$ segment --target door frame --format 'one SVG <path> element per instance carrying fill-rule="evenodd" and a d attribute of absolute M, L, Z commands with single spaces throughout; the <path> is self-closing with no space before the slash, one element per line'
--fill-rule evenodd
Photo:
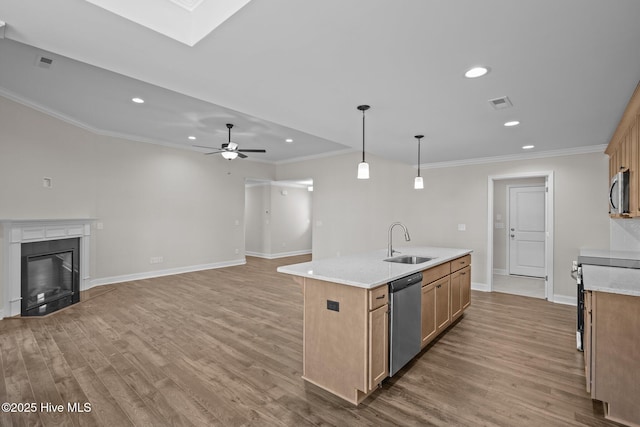
<path fill-rule="evenodd" d="M 546 181 L 542 184 L 515 184 L 506 186 L 506 198 L 505 198 L 507 202 L 506 211 L 507 222 L 510 224 L 511 216 L 510 201 L 511 197 L 510 190 L 512 188 L 539 187 L 546 188 Z M 506 242 L 506 255 L 505 253 L 506 259 L 506 266 L 507 274 L 510 275 L 510 269 L 511 265 L 510 252 L 511 240 L 509 237 L 510 233 L 508 231 L 505 236 Z M 547 198 L 545 194 L 545 231 L 546 233 L 547 221 L 547 214 L 546 210 Z M 546 243 L 545 244 L 545 252 L 546 250 Z M 545 261 L 545 268 L 546 266 L 546 259 Z"/>
<path fill-rule="evenodd" d="M 500 175 L 492 175 L 488 176 L 487 187 L 487 195 L 488 199 L 487 210 L 487 248 L 486 281 L 489 293 L 493 291 L 493 247 L 494 241 L 493 236 L 494 214 L 494 185 L 495 181 L 511 179 L 545 177 L 545 185 L 547 189 L 546 195 L 545 212 L 546 235 L 545 248 L 545 267 L 546 271 L 545 292 L 545 298 L 549 301 L 554 302 L 554 266 L 553 262 L 554 232 L 554 171 L 540 171 L 538 172 L 528 172 Z"/>

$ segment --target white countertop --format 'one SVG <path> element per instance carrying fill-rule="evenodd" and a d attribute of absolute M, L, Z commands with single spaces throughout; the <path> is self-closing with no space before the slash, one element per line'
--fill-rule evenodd
<path fill-rule="evenodd" d="M 277 272 L 358 287 L 370 289 L 408 275 L 416 273 L 471 253 L 472 249 L 441 248 L 433 247 L 398 247 L 394 256 L 409 255 L 435 258 L 433 260 L 419 264 L 404 264 L 383 261 L 387 258 L 387 249 L 382 249 L 369 252 L 284 266 L 277 268 Z"/>
<path fill-rule="evenodd" d="M 590 291 L 594 291 L 614 293 L 635 296 L 640 296 L 640 269 L 601 266 L 582 264 L 582 273 L 584 289 Z"/>
<path fill-rule="evenodd" d="M 632 259 L 636 260 L 640 259 L 640 252 L 626 251 L 609 250 L 593 249 L 580 249 L 579 255 L 582 256 L 598 258 L 609 258 L 628 259 Z"/>

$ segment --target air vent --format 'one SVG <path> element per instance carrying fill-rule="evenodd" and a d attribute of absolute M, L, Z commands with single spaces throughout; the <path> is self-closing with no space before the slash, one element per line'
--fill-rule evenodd
<path fill-rule="evenodd" d="M 53 60 L 54 59 L 40 55 L 36 57 L 36 66 L 47 69 L 51 68 L 53 64 Z"/>
<path fill-rule="evenodd" d="M 498 98 L 492 99 L 488 101 L 491 106 L 496 110 L 500 110 L 504 109 L 511 108 L 513 105 L 509 98 L 506 96 Z"/>

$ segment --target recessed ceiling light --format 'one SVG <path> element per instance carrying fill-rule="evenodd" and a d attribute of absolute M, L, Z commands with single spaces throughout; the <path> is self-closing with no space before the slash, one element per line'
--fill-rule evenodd
<path fill-rule="evenodd" d="M 468 70 L 464 74 L 466 78 L 477 78 L 485 75 L 489 72 L 489 68 L 488 67 L 478 66 L 479 67 L 474 67 Z"/>
<path fill-rule="evenodd" d="M 141 104 L 145 102 L 144 99 L 138 97 L 134 97 L 133 99 L 132 97 L 132 101 L 135 103 Z"/>
<path fill-rule="evenodd" d="M 516 120 L 512 121 L 509 121 L 505 123 L 504 124 L 505 127 L 511 127 L 516 126 L 520 124 L 520 122 Z"/>
<path fill-rule="evenodd" d="M 198 139 L 194 136 L 188 136 L 188 139 L 191 140 L 195 140 Z"/>
<path fill-rule="evenodd" d="M 535 147 L 534 145 L 524 145 L 526 146 L 522 146 L 522 149 L 527 150 L 531 149 Z"/>
<path fill-rule="evenodd" d="M 289 138 L 288 137 L 285 141 L 285 142 L 290 143 L 294 142 L 293 141 L 293 139 Z"/>

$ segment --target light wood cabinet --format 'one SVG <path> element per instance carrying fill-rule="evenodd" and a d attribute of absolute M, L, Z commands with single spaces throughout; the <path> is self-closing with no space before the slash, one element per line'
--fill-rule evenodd
<path fill-rule="evenodd" d="M 470 304 L 470 290 L 471 285 L 470 274 L 470 267 L 468 266 L 451 274 L 451 314 L 452 320 L 457 319 Z"/>
<path fill-rule="evenodd" d="M 352 403 L 357 404 L 367 397 L 388 374 L 389 331 L 388 302 L 388 288 L 386 284 L 370 290 L 362 288 L 313 279 L 305 278 L 303 283 L 304 301 L 304 335 L 303 379 L 333 393 Z"/>
<path fill-rule="evenodd" d="M 612 217 L 640 217 L 640 84 L 634 92 L 616 129 L 611 140 L 606 148 L 605 152 L 609 157 L 609 181 L 618 171 L 629 169 L 629 214 L 611 214 Z"/>
<path fill-rule="evenodd" d="M 450 287 L 450 277 L 448 276 L 435 283 L 436 305 L 436 325 L 438 333 L 447 327 L 451 322 Z"/>
<path fill-rule="evenodd" d="M 584 342 L 585 372 L 587 388 L 592 398 L 604 402 L 605 418 L 627 425 L 640 425 L 640 357 L 640 341 L 637 334 L 640 329 L 640 297 L 603 292 L 594 292 L 588 291 L 585 296 L 585 329 Z"/>
<path fill-rule="evenodd" d="M 437 335 L 436 314 L 436 300 L 435 283 L 431 283 L 422 287 L 421 306 L 421 346 L 424 347 Z"/>
<path fill-rule="evenodd" d="M 389 373 L 389 363 L 388 359 L 389 349 L 389 314 L 388 305 L 385 304 L 369 312 L 369 372 L 368 391 L 373 390 Z"/>
<path fill-rule="evenodd" d="M 583 345 L 584 362 L 586 383 L 586 391 L 590 393 L 591 391 L 591 384 L 592 380 L 591 375 L 591 343 L 592 323 L 591 292 L 585 292 L 585 296 L 583 314 L 584 322 Z"/>
<path fill-rule="evenodd" d="M 423 348 L 455 320 L 462 315 L 463 310 L 470 306 L 471 292 L 471 285 L 470 270 L 471 256 L 467 255 L 424 271 L 423 272 L 423 284 L 421 302 L 421 319 L 422 323 L 421 334 L 421 344 Z"/>

